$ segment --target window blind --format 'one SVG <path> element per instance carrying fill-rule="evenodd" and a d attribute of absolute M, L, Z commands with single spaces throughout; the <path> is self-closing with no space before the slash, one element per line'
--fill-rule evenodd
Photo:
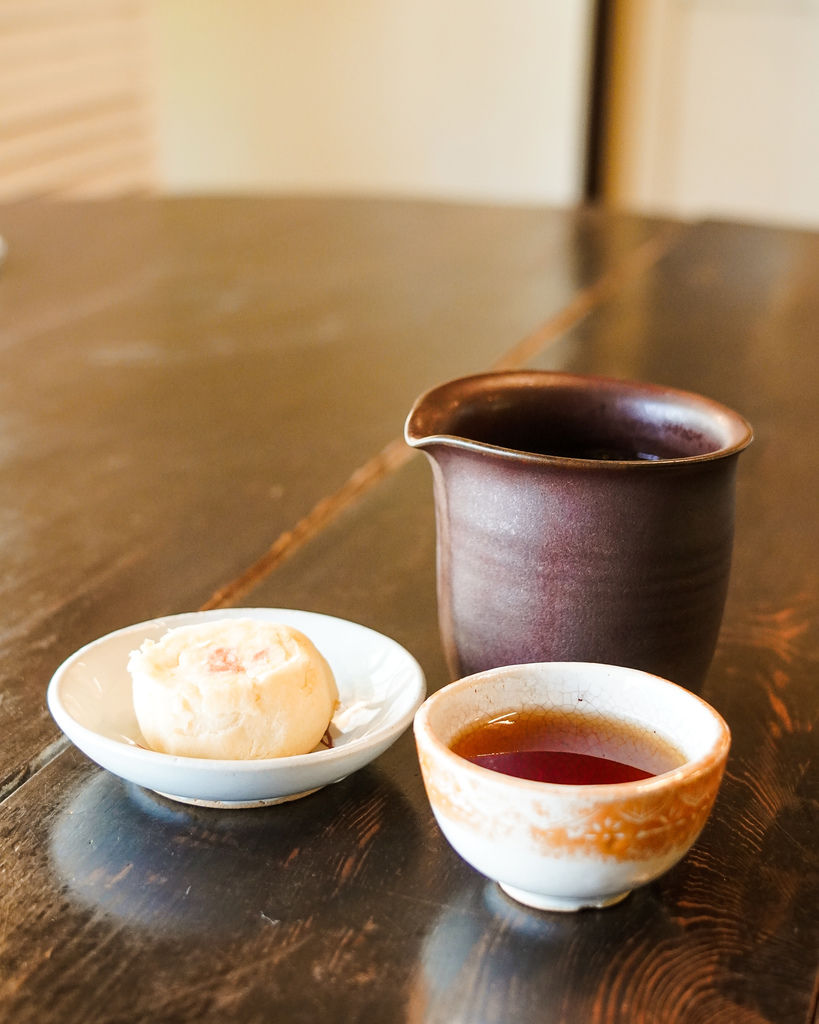
<path fill-rule="evenodd" d="M 147 0 L 0 0 L 0 199 L 35 196 L 89 197 L 150 190 L 155 181 L 155 137 Z"/>

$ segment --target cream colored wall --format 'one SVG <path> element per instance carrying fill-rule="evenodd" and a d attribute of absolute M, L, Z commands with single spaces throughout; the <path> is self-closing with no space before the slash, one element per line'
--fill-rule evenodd
<path fill-rule="evenodd" d="M 618 0 L 614 37 L 614 93 L 608 152 L 607 198 L 621 206 L 693 217 L 716 216 L 819 227 L 819 0 Z"/>
<path fill-rule="evenodd" d="M 592 0 L 235 0 L 153 0 L 156 32 L 161 185 L 176 192 L 227 190 L 330 190 L 568 203 L 580 198 L 591 43 Z"/>

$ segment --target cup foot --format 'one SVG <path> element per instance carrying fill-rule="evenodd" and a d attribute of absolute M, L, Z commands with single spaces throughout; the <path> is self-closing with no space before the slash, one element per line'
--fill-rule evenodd
<path fill-rule="evenodd" d="M 600 909 L 614 905 L 622 901 L 630 894 L 630 890 L 596 899 L 592 897 L 583 898 L 550 896 L 545 894 L 535 893 L 502 883 L 498 883 L 503 891 L 512 899 L 527 906 L 535 909 L 562 912 L 576 912 L 585 908 Z"/>

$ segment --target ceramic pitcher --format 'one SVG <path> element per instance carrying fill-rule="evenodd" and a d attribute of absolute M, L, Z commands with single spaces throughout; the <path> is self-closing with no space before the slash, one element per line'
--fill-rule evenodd
<path fill-rule="evenodd" d="M 447 382 L 419 397 L 404 428 L 408 444 L 424 450 L 432 464 L 436 514 L 439 622 L 449 668 L 455 678 L 497 666 L 542 661 L 602 661 L 652 672 L 699 691 L 714 652 L 725 601 L 733 542 L 736 468 L 739 455 L 753 436 L 748 421 L 723 405 L 696 394 L 655 385 L 559 373 L 528 371 L 484 374 Z"/>

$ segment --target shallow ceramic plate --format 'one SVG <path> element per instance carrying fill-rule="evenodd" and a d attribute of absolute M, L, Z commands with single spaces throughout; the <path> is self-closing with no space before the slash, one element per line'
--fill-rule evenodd
<path fill-rule="evenodd" d="M 175 800 L 217 807 L 243 807 L 276 803 L 300 797 L 341 779 L 373 760 L 389 747 L 409 725 L 426 692 L 423 672 L 413 657 L 396 642 L 361 625 L 333 617 L 298 610 L 238 608 L 168 616 L 121 629 L 83 647 L 65 661 L 55 673 L 48 687 L 48 707 L 61 729 L 88 757 L 114 774 Z M 321 747 L 304 755 L 256 760 L 221 760 L 172 756 L 147 749 L 135 717 L 127 662 L 129 653 L 147 638 L 158 639 L 170 628 L 226 618 L 251 618 L 284 623 L 304 632 L 327 659 L 335 675 L 341 701 L 331 724 L 332 748 Z"/>

